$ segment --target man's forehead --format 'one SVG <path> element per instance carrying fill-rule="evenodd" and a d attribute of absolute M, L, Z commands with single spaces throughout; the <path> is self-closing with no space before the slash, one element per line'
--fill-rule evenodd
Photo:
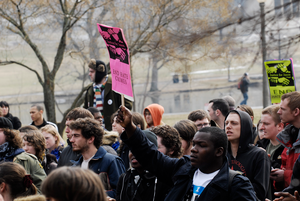
<path fill-rule="evenodd" d="M 66 124 L 69 124 L 75 120 L 71 120 L 67 119 L 66 122 Z"/>
<path fill-rule="evenodd" d="M 73 134 L 81 134 L 81 129 L 70 129 L 70 132 Z"/>
<path fill-rule="evenodd" d="M 200 120 L 201 119 L 198 119 L 194 122 L 196 123 L 203 122 L 209 122 L 209 121 L 206 117 Z"/>
<path fill-rule="evenodd" d="M 204 140 L 209 141 L 210 133 L 206 132 L 202 132 L 198 131 L 198 133 L 197 131 L 194 137 L 193 140 L 194 141 Z"/>
<path fill-rule="evenodd" d="M 32 107 L 31 106 L 30 110 L 38 110 L 36 106 Z"/>

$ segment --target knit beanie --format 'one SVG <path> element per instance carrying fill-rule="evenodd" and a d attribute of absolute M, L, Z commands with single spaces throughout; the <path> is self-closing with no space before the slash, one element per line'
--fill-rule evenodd
<path fill-rule="evenodd" d="M 0 117 L 0 128 L 4 128 L 13 129 L 13 127 L 12 122 L 8 119 L 4 117 Z"/>
<path fill-rule="evenodd" d="M 142 130 L 150 142 L 151 141 L 157 148 L 157 137 L 154 133 L 149 130 Z"/>
<path fill-rule="evenodd" d="M 107 74 L 107 70 L 106 66 L 104 62 L 100 60 L 91 59 L 88 65 L 88 67 L 94 69 L 96 71 L 94 83 L 95 82 L 96 84 L 101 82 L 101 81 Z"/>

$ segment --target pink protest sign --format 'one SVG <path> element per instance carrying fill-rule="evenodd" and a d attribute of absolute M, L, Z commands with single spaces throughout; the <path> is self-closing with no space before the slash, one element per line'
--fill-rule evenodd
<path fill-rule="evenodd" d="M 126 98 L 133 101 L 133 95 L 131 81 L 130 69 L 129 50 L 122 29 L 115 27 L 111 27 L 97 23 L 99 32 L 103 38 L 106 44 L 110 57 L 110 66 L 112 78 L 112 90 L 120 94 L 124 94 Z"/>

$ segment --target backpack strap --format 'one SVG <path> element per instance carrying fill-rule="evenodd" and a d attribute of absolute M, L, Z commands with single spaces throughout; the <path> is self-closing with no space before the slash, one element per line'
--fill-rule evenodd
<path fill-rule="evenodd" d="M 227 193 L 228 197 L 228 200 L 230 200 L 231 189 L 232 183 L 233 180 L 236 175 L 241 174 L 237 171 L 236 171 L 229 169 L 229 173 L 228 186 L 228 195 Z"/>
<path fill-rule="evenodd" d="M 242 175 L 242 173 L 240 173 L 240 172 L 229 169 L 229 173 L 228 188 L 228 200 L 230 200 L 230 196 L 231 190 L 232 182 L 235 176 L 239 174 L 240 175 Z M 256 200 L 259 201 L 261 201 L 257 198 L 256 194 L 255 192 L 255 194 Z"/>

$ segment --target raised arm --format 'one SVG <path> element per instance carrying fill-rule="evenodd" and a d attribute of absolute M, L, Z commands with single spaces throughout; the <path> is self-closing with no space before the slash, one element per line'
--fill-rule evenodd
<path fill-rule="evenodd" d="M 132 115 L 130 111 L 126 107 L 122 106 L 121 105 L 118 111 L 117 122 L 124 128 L 126 132 L 127 138 L 130 138 L 133 134 L 136 129 L 136 126 L 133 124 L 132 119 Z"/>

